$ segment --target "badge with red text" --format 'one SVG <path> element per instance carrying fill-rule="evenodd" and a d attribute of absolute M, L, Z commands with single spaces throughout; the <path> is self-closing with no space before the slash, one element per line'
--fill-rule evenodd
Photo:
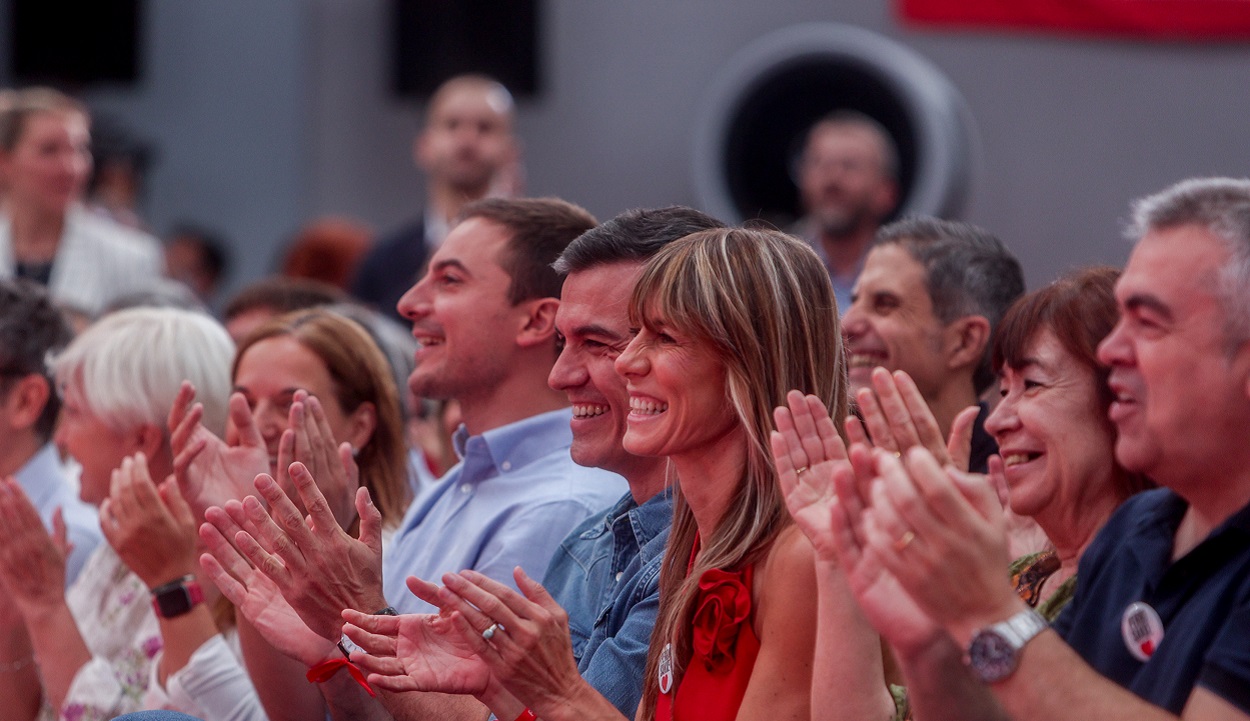
<path fill-rule="evenodd" d="M 1164 638 L 1164 626 L 1157 612 L 1145 602 L 1134 602 L 1126 608 L 1122 618 L 1121 626 L 1122 634 L 1128 650 L 1138 660 L 1144 662 L 1149 660 Z"/>
<path fill-rule="evenodd" d="M 659 689 L 662 694 L 667 694 L 672 689 L 673 681 L 673 668 L 671 643 L 665 645 L 660 655 L 658 663 L 658 681 Z"/>

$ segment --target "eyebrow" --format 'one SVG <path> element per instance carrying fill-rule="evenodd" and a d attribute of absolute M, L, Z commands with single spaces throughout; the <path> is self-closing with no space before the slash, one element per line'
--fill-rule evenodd
<path fill-rule="evenodd" d="M 432 271 L 440 271 L 452 267 L 458 269 L 467 274 L 469 273 L 469 269 L 462 264 L 458 259 L 449 259 L 436 262 L 431 268 Z"/>
<path fill-rule="evenodd" d="M 1123 301 L 1123 306 L 1126 311 L 1139 311 L 1144 309 L 1156 313 L 1169 322 L 1173 320 L 1173 315 L 1170 307 L 1157 297 L 1146 293 L 1137 293 L 1129 296 Z"/>
<path fill-rule="evenodd" d="M 623 339 L 625 336 L 606 327 L 596 324 L 588 324 L 575 327 L 571 333 L 581 336 L 596 335 L 616 339 Z"/>

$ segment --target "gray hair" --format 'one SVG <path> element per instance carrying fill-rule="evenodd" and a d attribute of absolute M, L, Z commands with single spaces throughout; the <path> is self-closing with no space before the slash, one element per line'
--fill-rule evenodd
<path fill-rule="evenodd" d="M 936 316 L 942 323 L 949 323 L 961 317 L 975 315 L 986 317 L 993 331 L 1011 305 L 1026 290 L 1020 263 L 996 236 L 972 224 L 914 215 L 882 227 L 876 237 L 874 245 L 897 244 L 903 248 L 925 269 L 927 290 Z M 973 380 L 977 393 L 985 392 L 995 380 L 990 361 L 991 344 L 987 342 L 984 355 L 974 372 Z"/>
<path fill-rule="evenodd" d="M 1128 238 L 1136 243 L 1150 231 L 1188 225 L 1200 226 L 1223 241 L 1232 255 L 1230 260 L 1222 267 L 1216 280 L 1217 293 L 1225 314 L 1225 333 L 1229 354 L 1250 337 L 1250 262 L 1250 180 L 1226 178 L 1192 178 L 1180 182 L 1160 192 L 1137 200 L 1132 207 L 1132 220 L 1127 230 Z"/>
<path fill-rule="evenodd" d="M 563 275 L 617 262 L 644 262 L 669 243 L 696 232 L 726 227 L 724 223 L 695 209 L 682 206 L 668 206 L 662 208 L 628 210 L 585 232 L 568 245 L 553 265 L 557 273 Z"/>
<path fill-rule="evenodd" d="M 168 308 L 141 307 L 118 311 L 99 320 L 82 333 L 55 359 L 53 369 L 59 386 L 74 385 L 93 414 L 108 425 L 119 430 L 150 423 L 165 428 L 166 419 L 183 380 L 189 380 L 197 389 L 197 399 L 204 405 L 203 426 L 220 435 L 224 431 L 228 399 L 232 387 L 230 373 L 235 347 L 223 326 L 204 313 Z"/>

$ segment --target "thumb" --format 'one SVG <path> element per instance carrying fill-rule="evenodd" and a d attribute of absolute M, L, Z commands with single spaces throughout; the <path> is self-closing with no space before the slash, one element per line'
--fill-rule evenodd
<path fill-rule="evenodd" d="M 527 599 L 549 610 L 560 608 L 559 604 L 552 598 L 550 594 L 540 583 L 529 577 L 521 567 L 517 566 L 514 570 L 513 574 L 519 588 Z"/>
<path fill-rule="evenodd" d="M 960 470 L 965 471 L 969 470 L 972 438 L 974 433 L 975 422 L 980 413 L 980 406 L 970 406 L 959 413 L 953 421 L 947 446 L 947 450 L 951 463 Z"/>
<path fill-rule="evenodd" d="M 195 527 L 201 519 L 197 519 L 192 510 L 180 491 L 175 476 L 171 473 L 159 487 L 158 491 L 165 505 L 178 524 L 185 527 Z"/>
<path fill-rule="evenodd" d="M 67 527 L 64 521 L 62 507 L 57 507 L 54 511 L 52 518 L 53 534 L 53 539 L 54 543 L 64 556 L 68 557 L 73 549 L 73 544 L 69 543 Z"/>
<path fill-rule="evenodd" d="M 356 508 L 360 520 L 359 533 L 359 540 L 376 553 L 380 554 L 382 550 L 381 538 L 382 532 L 382 521 L 380 512 L 373 503 L 368 488 L 360 487 L 356 493 Z"/>

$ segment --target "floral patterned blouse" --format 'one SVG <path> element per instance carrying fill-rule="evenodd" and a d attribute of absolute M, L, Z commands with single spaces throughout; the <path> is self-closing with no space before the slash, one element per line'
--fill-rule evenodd
<path fill-rule="evenodd" d="M 46 693 L 39 721 L 106 721 L 118 715 L 142 709 L 144 693 L 149 682 L 151 666 L 162 645 L 158 622 L 150 605 L 149 592 L 144 583 L 126 567 L 110 546 L 102 543 L 87 561 L 78 578 L 68 591 L 66 600 L 92 659 L 77 671 L 59 714 L 47 704 Z"/>

